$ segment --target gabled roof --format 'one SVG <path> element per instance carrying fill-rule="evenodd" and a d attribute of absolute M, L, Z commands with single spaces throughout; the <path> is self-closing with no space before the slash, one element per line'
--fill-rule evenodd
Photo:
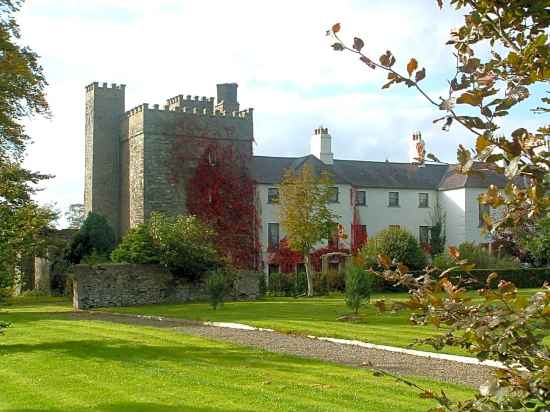
<path fill-rule="evenodd" d="M 332 165 L 325 164 L 313 155 L 301 157 L 281 157 L 253 156 L 250 169 L 254 180 L 261 184 L 276 184 L 281 181 L 287 169 L 295 171 L 300 169 L 307 164 L 311 166 L 316 173 L 326 171 L 330 173 L 336 184 L 348 184 L 359 187 L 407 189 L 446 190 L 467 187 L 476 187 L 483 188 L 493 184 L 500 187 L 504 186 L 505 182 L 504 176 L 488 169 L 479 163 L 474 165 L 474 169 L 481 173 L 470 176 L 461 175 L 456 172 L 456 165 L 428 164 L 421 166 L 409 163 L 384 162 L 349 160 L 335 160 Z"/>

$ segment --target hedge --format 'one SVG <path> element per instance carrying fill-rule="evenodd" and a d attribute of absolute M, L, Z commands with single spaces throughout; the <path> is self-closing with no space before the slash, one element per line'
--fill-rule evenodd
<path fill-rule="evenodd" d="M 512 282 L 519 288 L 540 288 L 544 283 L 546 281 L 550 282 L 550 268 L 522 268 L 520 269 L 475 269 L 468 273 L 452 272 L 451 278 L 456 279 L 460 277 L 467 278 L 474 280 L 469 286 L 472 288 L 478 288 L 483 285 L 484 285 L 487 278 L 491 273 L 496 272 L 498 275 L 497 279 L 492 282 L 492 286 L 495 288 L 499 280 L 504 280 Z"/>

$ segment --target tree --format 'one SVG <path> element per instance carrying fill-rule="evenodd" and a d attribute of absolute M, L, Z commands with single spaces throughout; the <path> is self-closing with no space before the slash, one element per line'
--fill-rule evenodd
<path fill-rule="evenodd" d="M 355 315 L 357 315 L 363 300 L 365 299 L 369 301 L 373 289 L 375 277 L 371 273 L 366 271 L 363 267 L 355 265 L 351 265 L 346 268 L 345 287 L 345 298 L 347 306 L 352 309 Z"/>
<path fill-rule="evenodd" d="M 335 38 L 333 50 L 354 52 L 368 68 L 388 71 L 388 80 L 383 89 L 399 83 L 414 88 L 434 107 L 445 113 L 433 122 L 444 121 L 443 130 L 447 130 L 455 123 L 459 123 L 476 136 L 475 149 L 470 150 L 459 144 L 457 152 L 459 172 L 472 175 L 474 162 L 478 161 L 489 170 L 505 174 L 508 184 L 502 189 L 493 186 L 480 198 L 481 202 L 503 210 L 502 217 L 495 221 L 484 219 L 487 229 L 497 232 L 512 227 L 521 227 L 533 220 L 547 217 L 549 212 L 550 154 L 548 150 L 550 126 L 542 124 L 535 132 L 521 126 L 506 137 L 500 132 L 496 120 L 508 115 L 510 109 L 522 101 L 528 101 L 530 90 L 537 84 L 548 84 L 550 77 L 550 57 L 548 1 L 506 0 L 449 0 L 450 4 L 464 13 L 464 25 L 452 31 L 448 44 L 453 46 L 456 59 L 456 71 L 449 81 L 448 95 L 437 99 L 431 98 L 419 83 L 426 77 L 426 68 L 421 68 L 415 58 L 409 59 L 405 75 L 393 68 L 397 60 L 389 50 L 376 62 L 362 51 L 366 43 L 360 38 L 355 38 L 350 48 L 339 38 L 340 24 L 335 24 L 327 33 Z M 392 305 L 394 309 L 408 308 L 414 311 L 412 320 L 420 324 L 447 325 L 446 334 L 423 341 L 437 348 L 447 345 L 461 347 L 476 355 L 481 360 L 490 359 L 502 362 L 507 368 L 498 370 L 475 398 L 454 403 L 443 393 L 437 394 L 412 382 L 407 383 L 421 390 L 422 396 L 436 400 L 439 404 L 435 411 L 473 411 L 516 410 L 545 411 L 550 409 L 550 348 L 542 341 L 549 326 L 550 290 L 548 286 L 528 299 L 518 294 L 514 284 L 501 280 L 495 292 L 490 284 L 498 275 L 494 272 L 479 291 L 482 302 L 471 301 L 460 283 L 448 279 L 456 269 L 468 273 L 474 266 L 460 256 L 458 249 L 451 247 L 449 253 L 455 264 L 437 277 L 435 269 L 426 268 L 421 276 L 410 274 L 405 266 L 393 263 L 387 256 L 381 255 L 377 259 L 384 270 L 377 274 L 390 282 L 406 287 L 410 290 L 410 300 Z M 477 117 L 457 112 L 465 106 L 467 114 L 474 110 L 480 112 Z M 544 113 L 549 111 L 548 107 L 532 107 L 533 111 Z M 486 54 L 475 56 L 478 50 L 490 50 Z M 549 105 L 550 99 L 542 98 L 543 104 Z M 383 311 L 387 305 L 380 301 L 379 306 Z M 438 7 L 443 7 L 443 0 L 437 0 Z M 437 160 L 431 153 L 426 159 Z"/>
<path fill-rule="evenodd" d="M 538 266 L 550 266 L 550 216 L 547 217 L 539 220 L 535 225 L 532 233 L 528 234 L 525 239 L 523 239 L 522 243 L 526 250 L 528 250 L 530 254 Z"/>
<path fill-rule="evenodd" d="M 103 260 L 109 260 L 110 253 L 113 251 L 115 244 L 115 235 L 113 230 L 104 216 L 94 212 L 90 212 L 77 233 L 72 240 L 65 255 L 65 259 L 69 262 L 75 264 L 79 264 L 85 257 L 94 256 Z"/>
<path fill-rule="evenodd" d="M 31 197 L 36 191 L 36 184 L 50 176 L 32 172 L 22 167 L 22 160 L 25 148 L 30 138 L 25 132 L 23 121 L 34 114 L 49 115 L 48 108 L 44 93 L 46 82 L 36 54 L 29 48 L 20 45 L 20 30 L 13 16 L 23 2 L 16 0 L 0 0 L 0 272 L 13 280 L 15 269 L 24 254 L 40 254 L 44 241 L 38 234 L 56 217 L 53 212 L 36 204 Z"/>
<path fill-rule="evenodd" d="M 446 214 L 439 205 L 435 205 L 432 212 L 430 214 L 430 218 L 431 222 L 429 243 L 430 247 L 430 252 L 432 256 L 440 254 L 444 251 L 446 241 L 445 226 L 446 218 Z"/>
<path fill-rule="evenodd" d="M 83 223 L 86 217 L 85 212 L 84 205 L 79 203 L 69 205 L 68 209 L 64 215 L 70 229 L 79 229 Z"/>
<path fill-rule="evenodd" d="M 476 136 L 475 150 L 459 145 L 457 153 L 458 166 L 457 171 L 466 174 L 478 173 L 484 170 L 473 170 L 474 162 L 478 161 L 485 165 L 485 169 L 505 174 L 508 179 L 506 187 L 500 190 L 493 185 L 481 198 L 482 203 L 501 208 L 505 213 L 496 222 L 486 217 L 485 224 L 488 230 L 522 225 L 531 220 L 546 216 L 550 208 L 550 193 L 548 189 L 550 161 L 548 146 L 550 138 L 550 125 L 542 123 L 537 131 L 529 131 L 524 127 L 519 127 L 506 137 L 499 131 L 498 120 L 508 115 L 509 111 L 520 102 L 529 101 L 530 89 L 539 84 L 547 84 L 550 79 L 550 45 L 547 32 L 550 21 L 547 1 L 489 0 L 450 0 L 450 4 L 465 13 L 464 25 L 451 31 L 451 39 L 446 43 L 453 46 L 456 59 L 456 70 L 449 80 L 448 94 L 435 99 L 426 92 L 421 84 L 426 77 L 426 68 L 421 67 L 417 59 L 411 57 L 406 66 L 406 74 L 395 69 L 396 58 L 389 50 L 376 61 L 364 51 L 365 43 L 361 38 L 355 36 L 352 47 L 347 46 L 339 36 L 341 25 L 336 23 L 327 33 L 337 41 L 332 44 L 333 50 L 357 53 L 361 62 L 371 69 L 380 69 L 388 73 L 388 82 L 383 85 L 383 90 L 399 83 L 415 89 L 435 108 L 444 113 L 433 122 L 444 121 L 443 130 L 449 130 L 453 123 L 458 123 Z M 549 112 L 549 107 L 531 107 L 538 112 Z M 476 56 L 476 52 L 488 48 L 490 52 Z M 438 160 L 434 154 L 427 154 L 427 160 Z M 550 104 L 550 98 L 542 98 L 544 104 Z M 469 115 L 473 110 L 479 112 L 478 116 Z M 443 7 L 443 0 L 437 0 L 439 7 Z M 468 114 L 460 114 L 459 109 Z"/>
<path fill-rule="evenodd" d="M 329 176 L 325 173 L 316 176 L 311 166 L 306 165 L 295 174 L 290 169 L 286 172 L 280 186 L 280 222 L 287 235 L 288 244 L 291 249 L 303 255 L 308 287 L 307 296 L 313 296 L 312 268 L 309 255 L 317 243 L 331 235 L 331 231 L 334 226 L 334 222 L 337 217 L 328 207 L 328 203 L 332 195 L 332 182 Z"/>
<path fill-rule="evenodd" d="M 221 264 L 220 257 L 213 243 L 214 231 L 193 215 L 170 217 L 158 212 L 154 212 L 149 220 L 150 232 L 155 246 L 159 251 L 160 263 L 167 267 L 174 275 L 186 278 L 190 280 L 195 280 L 208 271 L 218 268 Z"/>
<path fill-rule="evenodd" d="M 111 259 L 115 262 L 122 262 L 140 264 L 156 264 L 160 262 L 160 253 L 158 248 L 154 243 L 150 230 L 149 224 L 147 223 L 140 224 L 130 229 L 120 242 L 116 248 L 111 254 Z"/>

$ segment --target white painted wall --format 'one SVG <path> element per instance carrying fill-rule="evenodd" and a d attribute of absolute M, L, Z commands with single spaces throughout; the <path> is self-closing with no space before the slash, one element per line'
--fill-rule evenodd
<path fill-rule="evenodd" d="M 479 225 L 479 196 L 488 190 L 481 188 L 465 188 L 465 205 L 466 212 L 465 227 L 466 227 L 464 240 L 471 242 L 478 243 L 489 243 L 489 236 L 481 234 L 481 229 Z M 496 217 L 496 211 L 491 208 L 491 216 Z"/>
<path fill-rule="evenodd" d="M 366 225 L 369 238 L 375 236 L 378 232 L 392 225 L 397 225 L 409 231 L 418 239 L 419 235 L 419 226 L 431 226 L 430 214 L 437 201 L 438 192 L 434 190 L 361 188 L 359 190 L 366 190 L 366 206 L 358 206 L 361 221 L 360 223 Z M 256 186 L 259 207 L 258 208 L 261 225 L 259 233 L 262 250 L 262 258 L 267 268 L 268 223 L 279 223 L 279 208 L 277 204 L 268 204 L 268 188 L 278 186 L 261 184 Z M 331 210 L 339 216 L 338 223 L 343 225 L 348 239 L 343 242 L 349 244 L 351 228 L 353 217 L 353 209 L 351 205 L 351 185 L 336 185 L 339 190 L 339 202 L 330 205 Z M 388 207 L 389 191 L 398 191 L 400 207 Z M 418 208 L 418 193 L 429 193 L 429 208 Z M 280 226 L 280 239 L 285 236 L 284 230 Z"/>
<path fill-rule="evenodd" d="M 457 189 L 441 191 L 439 193 L 439 199 L 442 210 L 446 215 L 446 245 L 451 245 L 455 246 L 464 241 L 466 234 L 466 226 L 465 213 L 466 202 L 465 204 L 466 195 L 465 188 Z"/>

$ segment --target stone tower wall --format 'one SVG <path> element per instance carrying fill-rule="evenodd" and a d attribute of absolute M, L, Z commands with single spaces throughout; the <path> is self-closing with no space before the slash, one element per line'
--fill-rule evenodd
<path fill-rule="evenodd" d="M 142 104 L 124 113 L 124 86 L 110 86 L 94 83 L 86 88 L 86 180 L 85 197 L 86 211 L 94 211 L 105 215 L 113 227 L 118 236 L 122 236 L 131 228 L 147 219 L 153 211 L 159 211 L 174 215 L 186 212 L 185 181 L 192 175 L 194 167 L 204 148 L 213 141 L 223 145 L 230 144 L 246 158 L 252 157 L 253 127 L 253 109 L 241 111 L 216 111 L 213 98 L 202 98 L 179 95 L 168 100 L 165 106 Z M 230 84 L 233 93 L 223 94 L 226 107 L 229 100 L 236 108 L 236 85 Z"/>
<path fill-rule="evenodd" d="M 119 222 L 119 213 L 120 207 L 119 200 L 120 184 L 119 144 L 120 134 L 120 124 L 125 106 L 125 86 L 114 84 L 110 86 L 106 83 L 100 84 L 96 82 L 86 86 L 85 105 L 86 109 L 85 136 L 85 212 L 96 212 L 105 216 L 118 236 Z"/>
<path fill-rule="evenodd" d="M 252 110 L 228 115 L 214 114 L 207 110 L 200 112 L 196 110 L 191 112 L 163 110 L 147 107 L 144 111 L 144 215 L 146 219 L 154 211 L 160 211 L 174 215 L 186 212 L 186 200 L 185 181 L 190 177 L 197 160 L 202 153 L 202 149 L 210 142 L 217 142 L 221 144 L 232 144 L 245 156 L 251 156 L 253 135 Z"/>

